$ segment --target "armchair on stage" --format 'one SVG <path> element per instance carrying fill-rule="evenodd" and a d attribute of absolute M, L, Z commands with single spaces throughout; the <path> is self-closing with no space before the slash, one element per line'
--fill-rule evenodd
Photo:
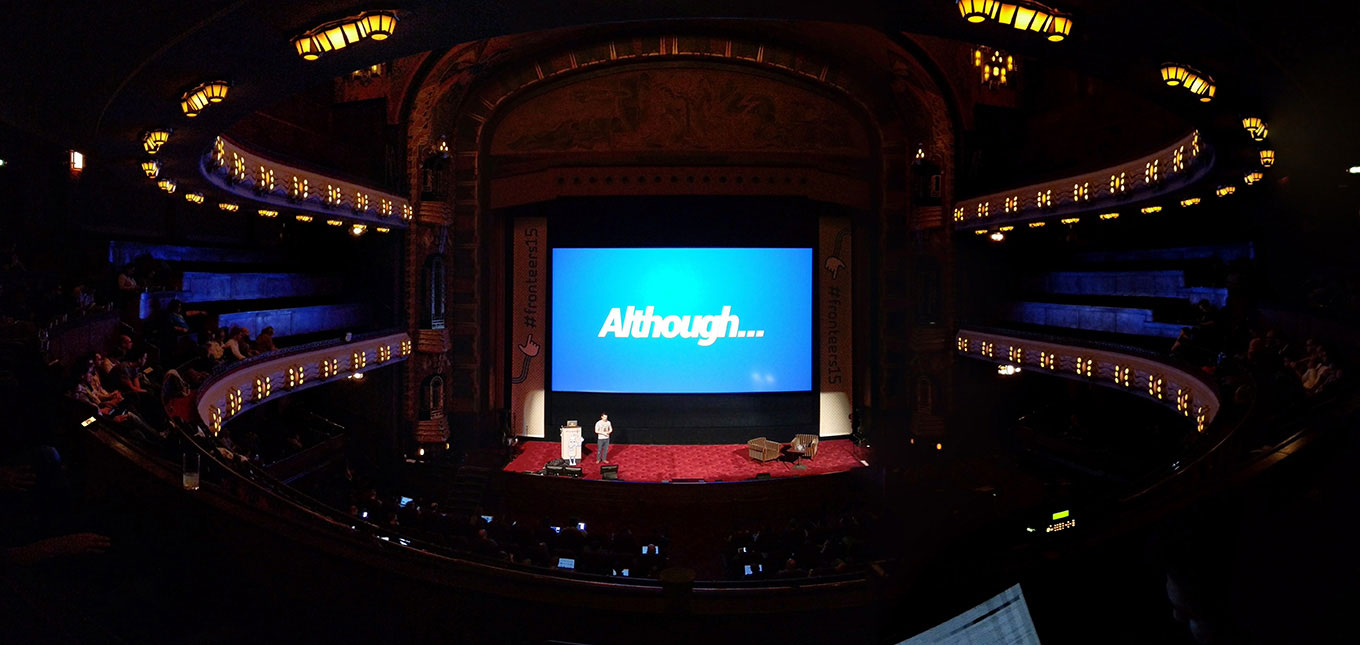
<path fill-rule="evenodd" d="M 786 450 L 780 443 L 761 437 L 748 441 L 748 454 L 751 459 L 761 462 L 766 462 L 779 458 L 782 450 L 796 458 L 806 457 L 810 459 L 814 459 L 818 449 L 819 435 L 807 434 L 797 434 Z"/>
<path fill-rule="evenodd" d="M 748 443 L 748 454 L 751 459 L 763 462 L 769 461 L 779 457 L 781 448 L 781 444 L 762 437 L 751 439 Z"/>
<path fill-rule="evenodd" d="M 819 439 L 818 435 L 808 434 L 797 434 L 793 439 L 788 449 L 788 452 L 799 457 L 806 457 L 810 460 L 814 458 L 817 452 Z"/>

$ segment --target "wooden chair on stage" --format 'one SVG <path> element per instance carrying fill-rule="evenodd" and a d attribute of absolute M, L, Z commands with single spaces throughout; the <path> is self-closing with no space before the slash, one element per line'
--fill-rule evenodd
<path fill-rule="evenodd" d="M 793 439 L 788 449 L 788 453 L 800 457 L 805 457 L 810 460 L 814 459 L 818 449 L 819 438 L 818 435 L 808 434 L 797 434 Z"/>
<path fill-rule="evenodd" d="M 764 436 L 750 440 L 748 443 L 748 454 L 751 459 L 762 462 L 766 462 L 778 458 L 782 447 L 780 443 L 768 440 Z"/>

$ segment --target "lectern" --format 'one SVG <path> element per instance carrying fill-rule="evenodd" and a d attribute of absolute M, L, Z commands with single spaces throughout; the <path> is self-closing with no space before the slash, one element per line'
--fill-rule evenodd
<path fill-rule="evenodd" d="M 569 425 L 560 427 L 561 437 L 561 458 L 567 460 L 572 465 L 576 465 L 582 457 L 582 438 L 581 427 L 574 425 Z"/>

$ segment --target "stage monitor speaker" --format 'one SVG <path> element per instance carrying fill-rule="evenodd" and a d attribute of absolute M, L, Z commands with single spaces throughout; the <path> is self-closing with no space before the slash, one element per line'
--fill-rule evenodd
<path fill-rule="evenodd" d="M 566 464 L 565 460 L 559 458 L 549 461 L 545 466 L 545 474 L 551 476 L 564 476 L 565 474 L 564 469 L 566 468 Z"/>
<path fill-rule="evenodd" d="M 602 480 L 618 480 L 619 478 L 617 465 L 603 465 L 601 469 Z"/>
<path fill-rule="evenodd" d="M 578 478 L 583 478 L 583 469 L 579 466 L 565 466 L 563 469 L 563 476 Z"/>

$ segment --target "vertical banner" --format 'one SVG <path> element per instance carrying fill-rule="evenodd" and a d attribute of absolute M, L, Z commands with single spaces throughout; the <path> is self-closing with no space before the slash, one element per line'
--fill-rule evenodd
<path fill-rule="evenodd" d="M 510 407 L 511 427 L 517 436 L 544 438 L 545 398 L 545 373 L 544 369 L 547 316 L 547 258 L 546 219 L 539 216 L 515 219 L 513 238 L 513 303 L 509 339 L 511 345 L 508 369 L 511 376 Z"/>
<path fill-rule="evenodd" d="M 819 298 L 818 326 L 819 364 L 819 436 L 824 437 L 846 436 L 852 433 L 851 415 L 853 410 L 852 358 L 853 354 L 852 323 L 851 225 L 848 217 L 822 217 L 819 222 L 818 273 L 817 285 Z"/>

